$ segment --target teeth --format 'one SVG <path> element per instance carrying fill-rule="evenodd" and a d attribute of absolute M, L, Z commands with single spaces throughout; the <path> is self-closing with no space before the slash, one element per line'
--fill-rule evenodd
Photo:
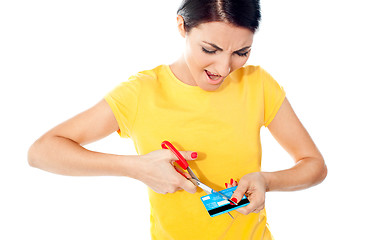
<path fill-rule="evenodd" d="M 215 80 L 219 79 L 221 76 L 217 74 L 214 74 L 210 72 L 207 70 L 206 71 L 206 72 L 210 79 Z"/>
<path fill-rule="evenodd" d="M 206 70 L 208 75 L 216 76 L 220 76 L 220 75 L 212 73 L 207 70 Z"/>

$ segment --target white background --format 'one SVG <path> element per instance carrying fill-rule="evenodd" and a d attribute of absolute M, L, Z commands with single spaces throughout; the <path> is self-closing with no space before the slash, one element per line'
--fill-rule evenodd
<path fill-rule="evenodd" d="M 89 1 L 83 0 L 53 1 L 31 0 L 0 1 L 0 107 L 1 112 L 0 137 L 0 239 L 149 239 L 149 206 L 144 185 L 137 181 L 120 177 L 69 177 L 52 174 L 27 166 L 27 153 L 29 146 L 40 136 L 52 127 L 95 104 L 110 90 L 136 72 L 174 61 L 182 51 L 184 42 L 176 30 L 176 11 L 180 1 Z M 329 172 L 325 181 L 316 187 L 298 192 L 272 192 L 267 194 L 267 208 L 270 230 L 277 239 L 381 239 L 379 232 L 380 198 L 379 190 L 380 180 L 380 97 L 379 92 L 381 76 L 379 69 L 381 52 L 380 17 L 377 1 L 325 0 L 317 1 L 274 0 L 262 2 L 263 20 L 254 40 L 253 50 L 249 64 L 261 65 L 283 86 L 294 109 L 324 155 Z M 263 129 L 263 171 L 272 171 L 292 167 L 292 160 L 273 139 L 267 129 Z M 93 150 L 121 154 L 136 154 L 131 140 L 121 139 L 116 133 L 87 147 Z"/>

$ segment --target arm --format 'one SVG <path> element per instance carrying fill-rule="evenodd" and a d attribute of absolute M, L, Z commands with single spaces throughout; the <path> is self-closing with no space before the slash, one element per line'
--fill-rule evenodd
<path fill-rule="evenodd" d="M 275 172 L 265 172 L 253 173 L 246 175 L 241 179 L 235 192 L 232 197 L 237 199 L 238 201 L 242 198 L 243 194 L 247 194 L 251 203 L 246 207 L 239 209 L 241 213 L 247 214 L 251 212 L 258 212 L 264 208 L 265 191 L 291 191 L 304 189 L 318 184 L 324 180 L 327 174 L 327 168 L 323 158 L 310 136 L 297 117 L 290 104 L 286 98 L 275 117 L 268 127 L 271 133 L 281 146 L 291 155 L 295 162 L 295 164 L 292 168 Z"/>
<path fill-rule="evenodd" d="M 267 191 L 291 191 L 304 189 L 318 184 L 324 180 L 327 174 L 327 168 L 321 154 L 308 133 L 299 120 L 296 115 L 287 99 L 285 99 L 275 118 L 268 127 L 271 133 L 278 142 L 291 156 L 294 160 L 295 164 L 292 168 L 286 170 L 270 173 L 263 173 L 266 180 Z"/>
<path fill-rule="evenodd" d="M 28 154 L 28 160 L 30 165 L 47 171 L 59 174 L 75 176 L 94 176 L 98 175 L 123 176 L 131 177 L 139 180 L 145 183 L 154 190 L 161 193 L 173 192 L 180 189 L 184 189 L 190 192 L 195 192 L 195 186 L 175 171 L 171 163 L 177 158 L 168 150 L 158 150 L 145 155 L 123 156 L 96 152 L 85 149 L 82 145 L 98 140 L 106 136 L 119 129 L 118 124 L 111 109 L 105 100 L 102 100 L 93 107 L 62 123 L 49 131 L 37 140 L 30 148 Z M 187 160 L 193 160 L 190 156 L 192 152 L 181 152 Z"/>
<path fill-rule="evenodd" d="M 51 172 L 59 174 L 77 176 L 106 175 L 133 176 L 133 172 L 122 172 L 126 169 L 131 169 L 136 162 L 135 158 L 128 158 L 125 160 L 120 156 L 105 154 L 89 151 L 80 145 L 95 141 L 104 137 L 110 134 L 118 129 L 118 125 L 111 110 L 105 100 L 102 100 L 92 108 L 64 122 L 50 130 L 37 140 L 30 148 L 28 154 L 29 165 Z M 125 164 L 130 166 L 122 166 Z"/>

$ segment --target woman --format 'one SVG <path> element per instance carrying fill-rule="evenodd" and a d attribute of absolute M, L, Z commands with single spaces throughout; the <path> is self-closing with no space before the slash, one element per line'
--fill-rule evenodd
<path fill-rule="evenodd" d="M 320 183 L 325 178 L 327 170 L 322 156 L 293 111 L 282 88 L 265 70 L 255 66 L 244 66 L 250 54 L 254 34 L 260 19 L 259 1 L 249 0 L 187 0 L 182 3 L 178 11 L 177 22 L 178 30 L 186 41 L 184 54 L 171 65 L 161 65 L 151 70 L 140 72 L 118 86 L 93 107 L 50 130 L 32 145 L 29 152 L 29 165 L 55 173 L 69 175 L 109 175 L 126 176 L 140 180 L 148 186 L 151 206 L 151 234 L 153 239 L 273 239 L 266 225 L 265 196 L 266 191 L 289 191 L 307 188 Z M 205 194 L 175 170 L 173 163 L 177 158 L 168 150 L 159 149 L 163 140 L 168 140 L 178 147 L 200 180 L 215 189 L 221 190 L 225 187 L 238 186 L 231 199 L 238 203 L 245 193 L 251 203 L 232 213 L 234 220 L 225 214 L 211 218 L 202 205 L 200 198 Z M 277 172 L 261 172 L 261 149 L 259 132 L 262 126 L 267 127 L 278 142 L 295 159 L 295 167 Z M 133 138 L 138 156 L 121 156 L 90 151 L 81 146 L 107 136 L 116 130 L 121 136 Z"/>

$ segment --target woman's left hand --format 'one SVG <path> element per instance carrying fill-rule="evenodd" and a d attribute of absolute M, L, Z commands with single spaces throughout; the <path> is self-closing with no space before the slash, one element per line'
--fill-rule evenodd
<path fill-rule="evenodd" d="M 258 213 L 265 208 L 265 195 L 267 186 L 265 178 L 261 172 L 255 172 L 246 175 L 240 179 L 239 183 L 238 183 L 232 179 L 230 180 L 230 184 L 226 183 L 226 187 L 238 186 L 232 196 L 231 200 L 236 202 L 240 202 L 244 195 L 246 195 L 251 204 L 241 208 L 235 210 L 245 215 L 252 213 Z"/>

